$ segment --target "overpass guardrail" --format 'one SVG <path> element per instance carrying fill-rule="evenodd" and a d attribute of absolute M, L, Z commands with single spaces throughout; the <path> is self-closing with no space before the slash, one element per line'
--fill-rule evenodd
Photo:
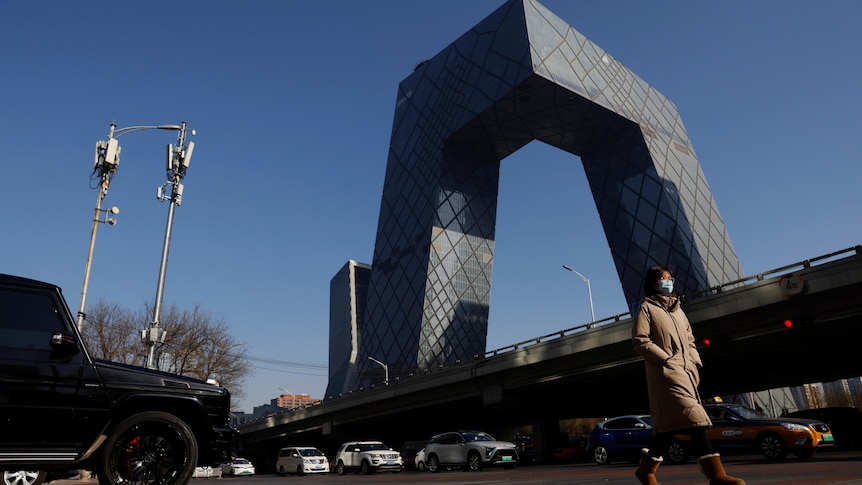
<path fill-rule="evenodd" d="M 761 281 L 769 277 L 785 274 L 789 271 L 810 268 L 814 265 L 823 264 L 855 255 L 862 255 L 862 244 L 851 247 L 777 268 L 738 279 L 690 294 L 681 296 L 681 301 L 688 301 L 713 296 L 729 289 L 735 289 L 753 283 Z M 615 323 L 633 317 L 632 312 L 627 312 L 555 332 L 509 345 L 505 347 L 487 351 L 483 357 L 489 358 L 522 348 L 560 338 L 595 327 L 611 323 Z"/>

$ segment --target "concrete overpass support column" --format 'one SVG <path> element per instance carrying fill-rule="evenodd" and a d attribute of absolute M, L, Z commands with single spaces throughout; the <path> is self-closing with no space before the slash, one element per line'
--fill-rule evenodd
<path fill-rule="evenodd" d="M 527 454 L 531 452 L 536 463 L 548 462 L 552 460 L 553 454 L 553 450 L 560 445 L 560 436 L 559 421 L 556 417 L 538 416 L 534 416 L 532 425 L 533 431 L 532 450 L 526 450 Z"/>

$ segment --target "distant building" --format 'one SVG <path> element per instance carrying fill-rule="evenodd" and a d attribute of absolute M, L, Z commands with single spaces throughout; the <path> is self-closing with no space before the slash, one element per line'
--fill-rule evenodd
<path fill-rule="evenodd" d="M 231 413 L 231 424 L 236 427 L 259 419 L 271 414 L 274 414 L 285 410 L 271 404 L 265 404 L 254 407 L 252 413 L 238 412 L 236 411 Z"/>
<path fill-rule="evenodd" d="M 294 409 L 306 407 L 320 403 L 320 399 L 310 397 L 308 394 L 297 394 L 285 393 L 271 400 L 271 405 L 281 409 Z"/>
<path fill-rule="evenodd" d="M 371 270 L 371 266 L 350 259 L 330 281 L 330 324 L 329 347 L 329 379 L 324 398 L 334 397 L 348 390 L 356 375 L 359 333 L 363 326 L 368 284 Z"/>

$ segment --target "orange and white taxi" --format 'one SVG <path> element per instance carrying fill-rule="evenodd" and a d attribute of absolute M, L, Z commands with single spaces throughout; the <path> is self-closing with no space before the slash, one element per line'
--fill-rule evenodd
<path fill-rule="evenodd" d="M 791 418 L 782 417 L 778 418 L 767 417 L 745 406 L 733 404 L 710 404 L 704 406 L 714 425 L 707 432 L 714 451 L 725 454 L 758 452 L 768 459 L 781 459 L 791 453 L 801 458 L 812 457 L 819 448 L 835 446 L 831 431 L 826 423 L 813 419 Z"/>

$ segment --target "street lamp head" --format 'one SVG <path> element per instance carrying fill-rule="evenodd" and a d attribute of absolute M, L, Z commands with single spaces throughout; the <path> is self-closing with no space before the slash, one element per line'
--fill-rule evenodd
<path fill-rule="evenodd" d="M 178 131 L 182 129 L 182 126 L 178 125 L 159 125 L 155 127 L 158 129 L 169 130 Z"/>

